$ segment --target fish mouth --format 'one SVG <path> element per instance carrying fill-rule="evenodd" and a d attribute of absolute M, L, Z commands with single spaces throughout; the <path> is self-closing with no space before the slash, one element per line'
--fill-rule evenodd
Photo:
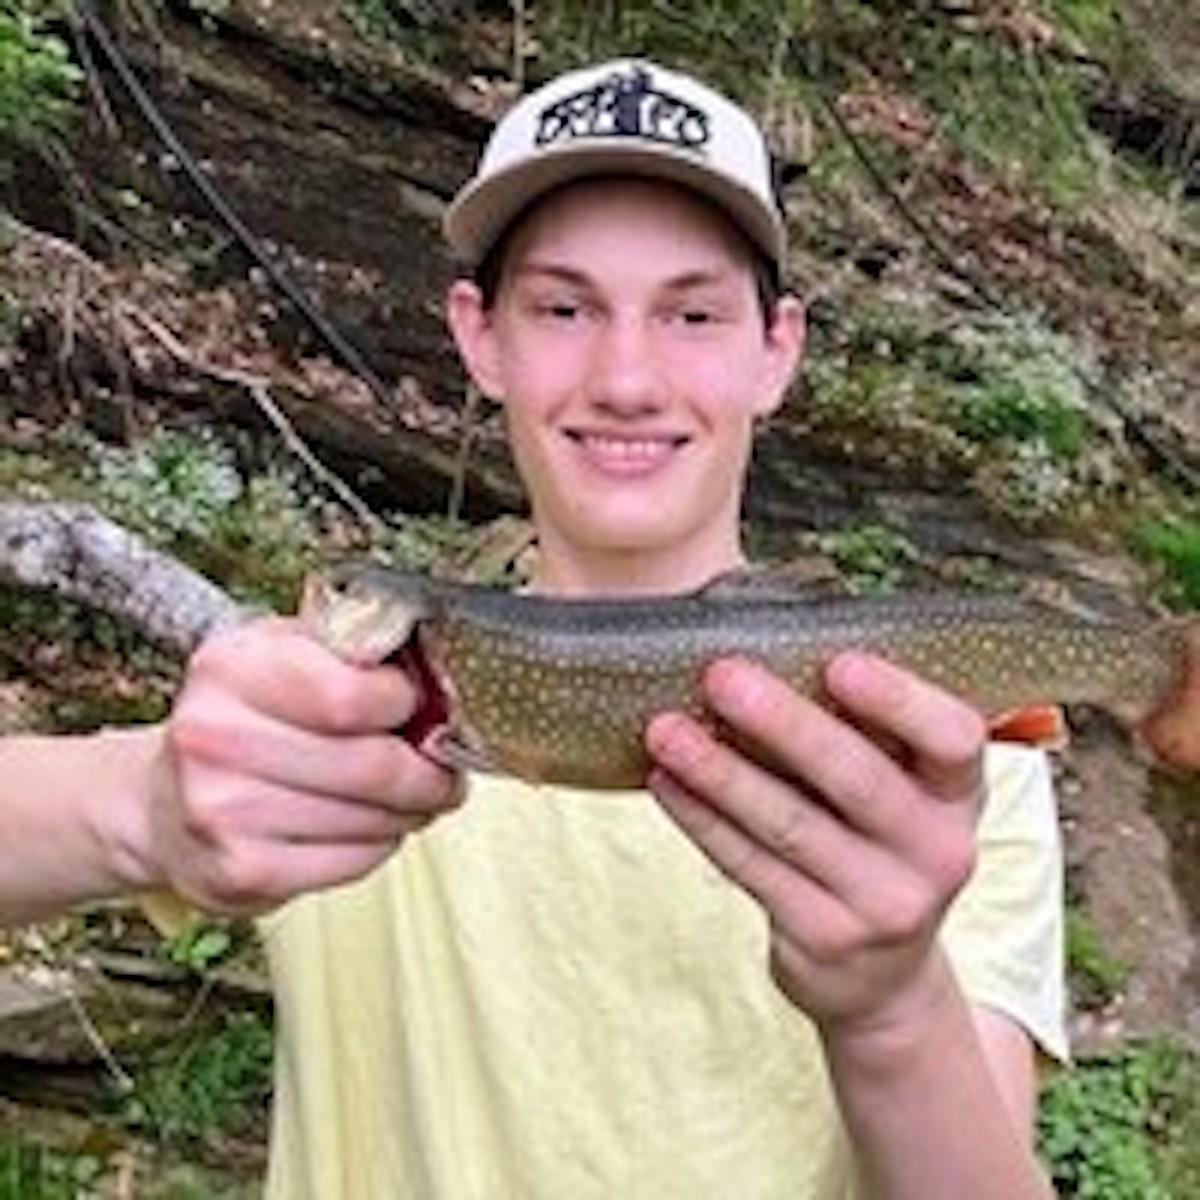
<path fill-rule="evenodd" d="M 450 726 L 453 706 L 453 699 L 448 682 L 436 669 L 430 658 L 421 645 L 418 637 L 414 636 L 392 654 L 387 661 L 397 666 L 415 683 L 418 697 L 416 707 L 411 717 L 398 731 L 404 739 L 420 752 L 436 760 L 437 756 L 430 751 Z"/>

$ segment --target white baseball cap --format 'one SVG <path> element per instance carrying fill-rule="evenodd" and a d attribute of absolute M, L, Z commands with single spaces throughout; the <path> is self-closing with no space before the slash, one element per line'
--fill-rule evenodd
<path fill-rule="evenodd" d="M 786 251 L 786 233 L 774 186 L 771 159 L 758 123 L 743 109 L 697 79 L 644 60 L 616 60 L 561 75 L 516 103 L 496 124 L 475 174 L 457 194 L 444 215 L 444 232 L 457 257 L 477 265 L 508 225 L 529 204 L 554 187 L 584 177 L 613 174 L 646 176 L 675 182 L 712 199 L 779 268 Z"/>

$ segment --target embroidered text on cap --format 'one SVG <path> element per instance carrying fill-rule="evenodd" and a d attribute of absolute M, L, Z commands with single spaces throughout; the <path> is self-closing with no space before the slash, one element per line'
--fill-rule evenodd
<path fill-rule="evenodd" d="M 555 142 L 591 137 L 635 137 L 702 152 L 711 135 L 709 115 L 703 110 L 653 86 L 650 72 L 641 66 L 626 72 L 617 72 L 595 85 L 568 96 L 546 107 L 539 116 L 534 143 L 540 147 Z"/>

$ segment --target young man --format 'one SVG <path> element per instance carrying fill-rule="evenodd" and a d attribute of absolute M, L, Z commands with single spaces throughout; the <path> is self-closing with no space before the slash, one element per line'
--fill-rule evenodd
<path fill-rule="evenodd" d="M 169 884 L 189 898 L 228 912 L 276 908 L 261 920 L 277 986 L 280 1038 L 269 1195 L 279 1200 L 661 1198 L 1004 1200 L 1049 1196 L 1031 1151 L 1035 1048 L 1063 1054 L 1058 845 L 1045 761 L 1034 752 L 988 749 L 979 715 L 921 680 L 859 653 L 838 656 L 825 673 L 836 714 L 797 695 L 760 663 L 721 660 L 704 677 L 710 707 L 759 752 L 736 752 L 681 714 L 661 714 L 645 734 L 656 765 L 645 793 L 591 794 L 442 772 L 389 733 L 414 711 L 414 685 L 392 668 L 360 670 L 335 661 L 289 620 L 275 619 L 215 639 L 198 653 L 166 728 L 65 747 L 56 776 L 38 768 L 38 746 L 10 748 L 10 764 L 40 805 L 9 805 L 0 848 L 32 829 L 55 838 L 55 856 L 1 865 L 0 907 L 27 914 L 80 897 Z M 743 563 L 738 517 L 754 422 L 779 406 L 802 351 L 801 305 L 778 289 L 785 240 L 762 136 L 746 113 L 696 81 L 646 63 L 619 62 L 563 76 L 522 101 L 499 123 L 479 168 L 447 214 L 450 242 L 477 270 L 449 290 L 448 322 L 474 382 L 502 406 L 539 535 L 538 592 L 566 596 L 688 591 Z M 66 784 L 89 753 L 96 787 L 89 802 Z"/>

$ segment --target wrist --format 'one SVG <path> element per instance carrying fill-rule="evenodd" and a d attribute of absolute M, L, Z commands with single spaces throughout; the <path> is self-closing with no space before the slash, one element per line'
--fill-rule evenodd
<path fill-rule="evenodd" d="M 94 764 L 101 778 L 94 778 L 88 792 L 87 820 L 101 868 L 111 883 L 105 890 L 117 894 L 128 894 L 159 886 L 164 881 L 153 850 L 152 811 L 161 773 L 162 731 L 159 725 L 125 730 L 106 730 L 94 735 L 101 750 Z"/>
<path fill-rule="evenodd" d="M 821 1022 L 819 1028 L 828 1058 L 856 1070 L 884 1075 L 906 1071 L 932 1051 L 939 1054 L 949 1033 L 961 1023 L 970 1023 L 970 1014 L 951 967 L 940 949 L 935 946 L 920 969 L 905 987 L 892 994 L 879 1009 Z"/>

